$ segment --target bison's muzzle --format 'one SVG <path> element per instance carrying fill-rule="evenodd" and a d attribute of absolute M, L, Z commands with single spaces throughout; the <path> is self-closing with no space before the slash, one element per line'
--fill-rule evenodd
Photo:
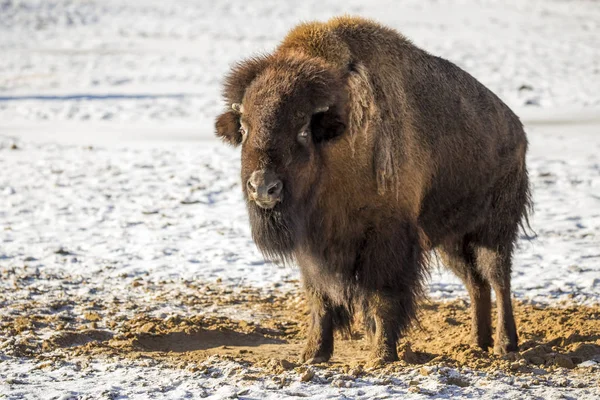
<path fill-rule="evenodd" d="M 281 180 L 277 178 L 275 174 L 270 171 L 264 170 L 259 170 L 253 172 L 246 185 L 249 200 L 255 202 L 260 207 L 264 209 L 272 209 L 276 204 L 282 200 L 282 194 L 283 184 Z"/>

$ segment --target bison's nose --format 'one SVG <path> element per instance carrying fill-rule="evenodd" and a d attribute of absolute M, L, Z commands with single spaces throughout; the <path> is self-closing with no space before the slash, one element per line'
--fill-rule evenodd
<path fill-rule="evenodd" d="M 277 202 L 281 201 L 281 196 L 283 187 L 283 183 L 271 172 L 263 170 L 253 172 L 250 178 L 247 182 L 247 189 L 249 198 L 257 203 L 256 204 L 263 208 L 269 209 L 274 207 Z"/>

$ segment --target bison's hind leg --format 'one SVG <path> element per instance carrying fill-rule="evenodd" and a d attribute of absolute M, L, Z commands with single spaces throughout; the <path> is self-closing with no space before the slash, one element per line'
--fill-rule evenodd
<path fill-rule="evenodd" d="M 485 276 L 480 273 L 476 264 L 474 252 L 471 244 L 467 237 L 461 240 L 441 246 L 438 252 L 442 258 L 445 265 L 455 273 L 465 284 L 471 300 L 471 319 L 472 323 L 471 332 L 471 342 L 486 351 L 492 345 L 491 306 L 491 288 L 489 283 Z"/>
<path fill-rule="evenodd" d="M 316 364 L 326 362 L 331 358 L 334 348 L 334 330 L 349 330 L 351 322 L 351 315 L 349 310 L 345 307 L 333 305 L 327 297 L 320 293 L 308 289 L 308 297 L 310 309 L 310 323 L 307 342 L 300 358 L 301 363 Z"/>
<path fill-rule="evenodd" d="M 472 302 L 471 306 L 472 326 L 471 330 L 472 342 L 486 351 L 493 344 L 494 352 L 501 355 L 518 350 L 518 341 L 511 300 L 510 277 L 512 249 L 513 245 L 510 239 L 502 241 L 495 237 L 492 241 L 489 235 L 467 235 L 462 240 L 441 246 L 439 252 L 446 266 L 459 276 L 466 286 Z M 497 310 L 498 315 L 495 339 L 492 342 L 491 325 L 491 287 L 496 294 Z"/>
<path fill-rule="evenodd" d="M 512 249 L 512 243 L 508 243 L 504 245 L 488 246 L 479 245 L 475 247 L 476 262 L 480 271 L 487 279 L 490 283 L 496 295 L 497 309 L 497 322 L 495 339 L 494 344 L 494 351 L 496 354 L 503 355 L 509 352 L 518 351 L 518 339 L 511 299 L 511 286 L 510 281 Z"/>
<path fill-rule="evenodd" d="M 478 271 L 491 285 L 496 295 L 497 309 L 497 322 L 494 346 L 494 352 L 501 355 L 518 350 L 518 339 L 511 298 L 511 273 L 513 252 L 518 235 L 519 227 L 525 222 L 532 207 L 527 173 L 524 163 L 525 146 L 522 146 L 522 158 L 512 169 L 508 168 L 504 177 L 499 180 L 492 194 L 494 201 L 494 206 L 487 218 L 486 222 L 472 234 L 473 252 Z"/>
<path fill-rule="evenodd" d="M 527 218 L 527 212 L 531 206 L 527 176 L 523 171 L 513 171 L 500 181 L 495 192 L 495 207 L 485 223 L 472 234 L 473 252 L 478 271 L 491 285 L 496 295 L 497 309 L 497 322 L 494 346 L 494 352 L 501 355 L 518 350 L 518 340 L 511 299 L 511 280 L 512 258 L 520 224 Z"/>

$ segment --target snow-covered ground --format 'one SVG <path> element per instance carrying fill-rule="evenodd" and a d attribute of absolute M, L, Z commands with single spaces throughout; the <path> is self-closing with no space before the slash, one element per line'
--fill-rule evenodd
<path fill-rule="evenodd" d="M 214 118 L 221 108 L 219 84 L 229 64 L 257 52 L 270 50 L 296 22 L 348 13 L 373 17 L 400 30 L 419 45 L 460 65 L 502 97 L 525 120 L 530 142 L 529 167 L 534 190 L 535 212 L 531 222 L 536 238 L 520 241 L 514 264 L 513 285 L 517 300 L 552 305 L 564 300 L 581 304 L 600 303 L 600 35 L 600 4 L 590 1 L 487 2 L 478 0 L 452 1 L 238 1 L 215 2 L 195 1 L 28 1 L 0 0 L 0 265 L 1 315 L 7 315 L 35 300 L 42 303 L 62 299 L 110 301 L 117 298 L 143 304 L 149 293 L 130 289 L 138 279 L 178 291 L 182 282 L 216 282 L 227 287 L 259 287 L 264 290 L 295 290 L 299 272 L 264 262 L 252 243 L 239 186 L 239 154 L 212 139 Z M 14 398 L 151 396 L 177 398 L 192 396 L 278 398 L 303 394 L 322 398 L 406 396 L 412 398 L 461 396 L 527 398 L 561 395 L 576 389 L 555 387 L 523 391 L 518 381 L 502 378 L 466 388 L 439 389 L 440 378 L 455 372 L 441 371 L 422 378 L 430 394 L 409 393 L 405 387 L 362 381 L 352 388 L 332 387 L 318 383 L 301 383 L 277 392 L 261 381 L 252 385 L 230 380 L 225 372 L 212 377 L 159 366 L 144 367 L 136 363 L 100 361 L 84 368 L 69 363 L 48 371 L 33 361 L 0 353 L 0 397 Z M 466 292 L 456 277 L 435 268 L 429 284 L 432 299 L 466 298 Z M 186 311 L 185 305 L 167 300 L 149 311 L 157 316 Z M 597 392 L 579 392 L 582 397 L 600 396 Z M 212 308 L 209 312 L 227 314 L 227 309 Z M 415 370 L 398 379 L 411 381 Z M 232 366 L 224 362 L 222 372 Z"/>
<path fill-rule="evenodd" d="M 0 170 L 7 172 L 1 177 L 3 233 L 0 257 L 3 265 L 28 267 L 46 272 L 70 271 L 87 275 L 97 285 L 109 291 L 126 288 L 137 276 L 148 274 L 156 281 L 176 278 L 211 282 L 219 278 L 232 285 L 272 286 L 298 277 L 297 270 L 264 262 L 251 239 L 239 182 L 239 153 L 216 142 L 159 144 L 155 147 L 103 147 L 31 142 L 23 142 L 15 136 L 0 137 Z M 532 126 L 529 132 L 531 147 L 529 165 L 536 204 L 531 226 L 537 235 L 534 239 L 520 241 L 514 264 L 513 287 L 516 298 L 544 303 L 567 299 L 583 303 L 600 302 L 600 136 L 597 125 L 562 125 L 557 127 Z M 455 298 L 466 293 L 460 281 L 442 268 L 434 268 L 430 288 L 431 298 Z"/>

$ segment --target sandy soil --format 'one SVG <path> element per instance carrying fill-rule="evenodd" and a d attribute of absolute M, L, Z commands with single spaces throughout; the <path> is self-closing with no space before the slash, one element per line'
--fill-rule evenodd
<path fill-rule="evenodd" d="M 308 314 L 302 294 L 298 290 L 266 294 L 255 288 L 232 289 L 218 284 L 198 289 L 193 299 L 183 295 L 179 300 L 201 308 L 210 304 L 231 309 L 230 315 L 250 315 L 250 319 L 205 315 L 175 315 L 165 319 L 153 316 L 151 310 L 125 317 L 119 313 L 122 308 L 136 310 L 140 304 L 105 304 L 98 302 L 77 305 L 83 312 L 64 319 L 60 317 L 60 311 L 72 307 L 69 301 L 49 305 L 57 312 L 45 314 L 38 303 L 24 303 L 0 324 L 0 335 L 15 339 L 2 345 L 7 355 L 36 359 L 40 367 L 51 369 L 62 361 L 76 361 L 84 364 L 100 358 L 115 360 L 127 359 L 161 364 L 166 367 L 181 368 L 193 373 L 210 374 L 214 372 L 211 367 L 224 360 L 239 364 L 243 380 L 274 379 L 284 386 L 294 379 L 339 381 L 344 385 L 357 379 L 389 377 L 417 369 L 420 376 L 428 376 L 434 371 L 470 369 L 471 373 L 499 374 L 521 380 L 523 388 L 557 386 L 591 390 L 590 394 L 600 394 L 600 307 L 558 305 L 551 307 L 538 307 L 520 303 L 515 306 L 520 339 L 520 352 L 500 357 L 470 346 L 468 340 L 470 323 L 467 303 L 461 300 L 449 302 L 423 301 L 419 322 L 399 344 L 401 360 L 376 370 L 365 367 L 369 344 L 357 322 L 351 338 L 337 338 L 335 354 L 330 363 L 307 367 L 296 363 L 304 341 Z M 452 375 L 447 377 L 447 384 L 465 387 L 472 384 L 469 377 Z M 420 391 L 418 379 L 408 382 L 413 391 Z M 156 288 L 145 286 L 147 290 L 156 292 Z M 137 281 L 139 286 L 144 287 L 144 281 Z"/>

